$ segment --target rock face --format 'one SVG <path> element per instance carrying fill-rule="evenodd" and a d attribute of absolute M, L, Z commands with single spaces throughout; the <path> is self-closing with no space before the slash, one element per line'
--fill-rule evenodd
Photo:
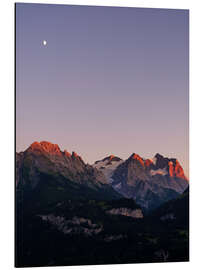
<path fill-rule="evenodd" d="M 114 215 L 121 215 L 130 217 L 135 218 L 143 218 L 143 214 L 141 209 L 137 209 L 133 210 L 134 209 L 125 208 L 121 207 L 123 208 L 114 208 L 110 210 L 107 211 L 107 213 Z"/>
<path fill-rule="evenodd" d="M 95 168 L 96 167 L 104 173 L 114 189 L 120 193 L 125 197 L 135 199 L 137 204 L 138 204 L 147 210 L 150 210 L 157 207 L 163 203 L 171 199 L 176 198 L 180 194 L 187 188 L 188 184 L 188 180 L 185 175 L 183 169 L 177 159 L 171 158 L 173 159 L 166 158 L 157 153 L 153 159 L 144 159 L 137 154 L 133 153 L 127 160 L 118 162 L 111 169 L 110 175 L 109 172 L 108 165 L 104 162 L 107 158 L 103 159 L 103 163 L 100 161 L 94 164 Z"/>
<path fill-rule="evenodd" d="M 38 191 L 42 198 L 45 196 L 44 201 L 49 195 L 49 199 L 52 200 L 58 196 L 70 196 L 71 198 L 75 198 L 75 196 L 81 196 L 81 198 L 86 196 L 95 197 L 100 196 L 103 191 L 103 196 L 108 195 L 111 199 L 120 196 L 107 183 L 106 178 L 102 172 L 87 164 L 85 164 L 81 157 L 74 152 L 71 154 L 66 151 L 62 152 L 57 144 L 53 144 L 49 142 L 43 141 L 41 142 L 35 142 L 25 151 L 17 154 L 16 163 L 16 176 L 17 190 L 24 190 L 32 192 L 30 191 Z"/>
<path fill-rule="evenodd" d="M 183 169 L 177 159 L 171 158 L 173 159 L 166 158 L 159 154 L 157 154 L 155 155 L 156 163 L 153 167 L 163 169 L 164 167 L 171 178 L 177 177 L 175 178 L 178 178 L 188 180 L 185 175 Z"/>
<path fill-rule="evenodd" d="M 30 182 L 33 188 L 37 185 L 39 178 L 36 176 L 40 173 L 45 173 L 53 175 L 57 174 L 67 178 L 72 181 L 82 184 L 83 183 L 85 184 L 91 182 L 95 185 L 107 184 L 106 179 L 103 174 L 96 169 L 84 163 L 81 157 L 74 152 L 70 155 L 66 150 L 62 152 L 57 144 L 54 144 L 44 141 L 39 143 L 35 142 L 24 152 L 17 154 L 17 183 L 25 181 L 25 177 L 30 180 Z M 23 170 L 20 174 L 20 172 L 23 167 Z M 27 168 L 27 172 L 25 172 Z"/>

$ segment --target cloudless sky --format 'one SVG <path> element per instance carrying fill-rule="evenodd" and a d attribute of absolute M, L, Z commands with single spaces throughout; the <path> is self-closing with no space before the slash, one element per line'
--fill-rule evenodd
<path fill-rule="evenodd" d="M 46 140 L 59 145 L 61 150 L 76 151 L 86 162 L 91 163 L 110 154 L 114 154 L 124 159 L 128 157 L 134 152 L 145 158 L 153 157 L 157 152 L 165 156 L 178 158 L 188 176 L 189 118 L 189 57 L 188 52 L 189 40 L 189 14 L 187 10 L 101 7 L 37 4 L 27 4 L 17 3 L 16 8 L 16 128 L 17 151 L 24 151 L 32 142 Z M 47 45 L 43 46 L 43 40 L 47 40 Z"/>

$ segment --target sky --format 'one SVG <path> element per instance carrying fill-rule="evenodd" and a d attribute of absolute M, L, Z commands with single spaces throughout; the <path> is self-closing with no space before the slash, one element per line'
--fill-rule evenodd
<path fill-rule="evenodd" d="M 189 26 L 189 11 L 185 10 L 80 6 L 36 4 L 27 4 L 17 3 L 16 9 L 16 151 L 24 151 L 34 141 L 48 141 L 58 144 L 61 150 L 74 151 L 81 155 L 84 161 L 91 164 L 111 154 L 127 159 L 134 152 L 145 158 L 153 157 L 157 153 L 178 159 L 182 165 L 187 176 L 189 175 Z M 47 44 L 42 44 L 45 39 Z"/>

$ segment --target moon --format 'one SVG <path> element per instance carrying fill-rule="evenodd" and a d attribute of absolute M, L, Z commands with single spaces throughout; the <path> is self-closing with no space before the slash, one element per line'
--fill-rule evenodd
<path fill-rule="evenodd" d="M 46 46 L 47 45 L 47 41 L 45 40 L 43 40 L 43 45 Z"/>

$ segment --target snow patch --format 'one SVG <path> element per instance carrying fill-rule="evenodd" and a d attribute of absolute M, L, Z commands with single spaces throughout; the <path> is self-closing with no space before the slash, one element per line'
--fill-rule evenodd
<path fill-rule="evenodd" d="M 113 179 L 111 178 L 115 170 L 120 164 L 124 162 L 123 160 L 117 161 L 113 161 L 109 162 L 109 160 L 104 160 L 106 161 L 100 161 L 95 164 L 91 165 L 94 167 L 103 172 L 103 173 L 107 179 L 108 183 L 112 183 L 113 181 Z"/>

